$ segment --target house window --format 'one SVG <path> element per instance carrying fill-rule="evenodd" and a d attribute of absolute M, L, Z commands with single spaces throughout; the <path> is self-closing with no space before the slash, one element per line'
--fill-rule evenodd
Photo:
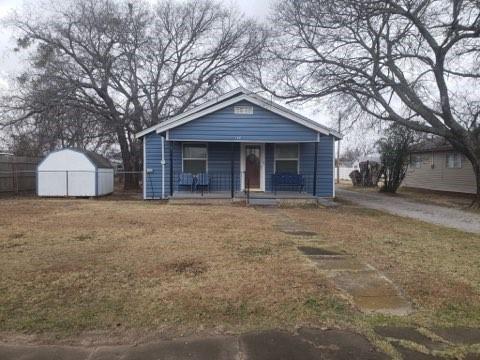
<path fill-rule="evenodd" d="M 454 152 L 449 152 L 448 154 L 447 152 L 446 163 L 447 168 L 462 168 L 462 156 L 460 153 Z"/>
<path fill-rule="evenodd" d="M 421 167 L 423 160 L 421 155 L 415 154 L 416 155 L 411 155 L 411 160 L 410 164 L 412 168 L 421 168 Z"/>
<path fill-rule="evenodd" d="M 183 144 L 183 172 L 185 173 L 198 174 L 207 172 L 207 144 Z"/>
<path fill-rule="evenodd" d="M 253 114 L 253 106 L 243 105 L 237 105 L 239 106 L 234 106 L 234 113 L 237 114 L 241 114 L 246 115 Z"/>
<path fill-rule="evenodd" d="M 275 144 L 275 173 L 298 173 L 299 157 L 299 148 L 298 144 Z"/>

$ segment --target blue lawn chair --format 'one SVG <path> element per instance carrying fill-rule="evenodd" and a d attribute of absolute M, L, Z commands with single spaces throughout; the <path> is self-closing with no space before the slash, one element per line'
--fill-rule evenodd
<path fill-rule="evenodd" d="M 181 173 L 178 177 L 178 186 L 179 190 L 181 187 L 189 187 L 191 192 L 192 190 L 193 192 L 194 184 L 194 178 L 192 174 L 190 173 Z"/>
<path fill-rule="evenodd" d="M 202 191 L 205 190 L 209 191 L 209 177 L 207 173 L 201 173 L 197 175 L 196 176 L 195 187 L 198 191 L 199 187 Z"/>

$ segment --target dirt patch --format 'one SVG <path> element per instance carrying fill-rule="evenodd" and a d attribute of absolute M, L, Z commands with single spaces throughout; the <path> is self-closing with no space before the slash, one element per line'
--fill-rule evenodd
<path fill-rule="evenodd" d="M 164 265 L 165 270 L 174 272 L 180 274 L 188 275 L 193 276 L 201 275 L 207 271 L 207 265 L 203 261 L 194 259 L 185 259 L 187 260 L 182 260 L 170 263 Z"/>
<path fill-rule="evenodd" d="M 274 252 L 273 251 L 271 247 L 264 247 L 266 246 L 260 247 L 249 246 L 244 248 L 239 249 L 239 253 L 241 256 L 249 258 L 250 257 L 256 258 L 257 257 L 261 257 L 265 256 L 270 255 Z"/>
<path fill-rule="evenodd" d="M 301 246 L 297 248 L 304 254 L 307 255 L 315 255 L 332 256 L 345 255 L 345 253 L 337 252 L 338 251 L 329 250 L 317 247 Z"/>

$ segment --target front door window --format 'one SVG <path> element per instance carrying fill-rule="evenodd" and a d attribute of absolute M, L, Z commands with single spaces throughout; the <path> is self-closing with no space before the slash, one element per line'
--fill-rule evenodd
<path fill-rule="evenodd" d="M 261 145 L 246 145 L 245 149 L 245 153 L 246 157 L 245 158 L 246 162 L 245 166 L 246 174 L 246 179 L 250 188 L 255 189 L 260 189 L 260 177 L 261 167 L 260 163 L 261 155 L 260 156 L 261 150 Z"/>

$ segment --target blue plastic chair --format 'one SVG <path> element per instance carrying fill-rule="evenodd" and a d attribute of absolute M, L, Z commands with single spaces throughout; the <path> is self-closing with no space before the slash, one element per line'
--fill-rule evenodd
<path fill-rule="evenodd" d="M 196 174 L 195 188 L 198 190 L 200 187 L 202 191 L 206 189 L 208 192 L 209 190 L 209 177 L 207 173 L 201 173 L 197 175 Z"/>
<path fill-rule="evenodd" d="M 192 174 L 190 173 L 181 173 L 178 178 L 178 188 L 183 187 L 189 187 L 191 192 L 192 190 L 193 192 L 194 184 L 194 178 Z"/>

